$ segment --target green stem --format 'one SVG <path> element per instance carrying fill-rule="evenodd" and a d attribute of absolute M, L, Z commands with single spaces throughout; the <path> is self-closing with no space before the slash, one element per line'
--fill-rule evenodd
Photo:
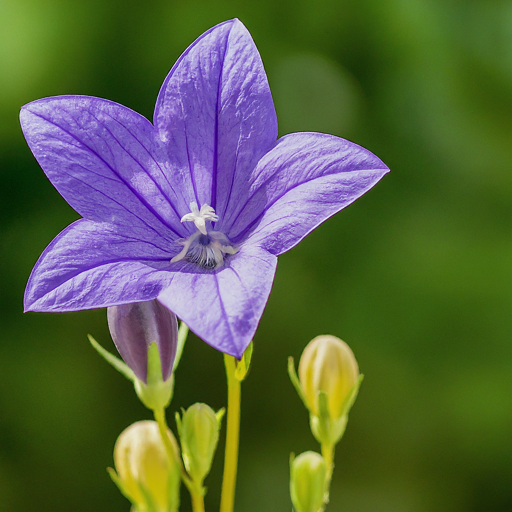
<path fill-rule="evenodd" d="M 193 512 L 205 512 L 204 503 L 204 493 L 202 487 L 195 485 L 187 474 L 180 460 L 179 460 L 182 479 L 189 491 L 191 497 Z M 155 419 L 158 425 L 160 434 L 169 460 L 169 464 L 173 465 L 175 462 L 175 453 L 170 439 L 167 433 L 168 427 L 164 409 L 155 409 L 153 411 Z"/>
<path fill-rule="evenodd" d="M 220 512 L 233 512 L 234 506 L 239 444 L 240 418 L 241 388 L 241 381 L 235 377 L 236 363 L 235 358 L 225 354 L 224 358 L 226 369 L 228 389 L 227 422 L 227 428 L 223 479 Z"/>
<path fill-rule="evenodd" d="M 326 466 L 327 471 L 326 472 L 324 502 L 325 506 L 329 502 L 329 498 L 330 486 L 332 478 L 334 467 L 334 445 L 321 444 L 321 450 Z"/>
<path fill-rule="evenodd" d="M 192 506 L 194 512 L 205 512 L 204 503 L 204 497 L 202 492 L 191 492 Z"/>

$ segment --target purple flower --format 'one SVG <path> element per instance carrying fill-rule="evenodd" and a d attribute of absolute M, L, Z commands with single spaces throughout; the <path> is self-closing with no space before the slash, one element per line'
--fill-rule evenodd
<path fill-rule="evenodd" d="M 270 292 L 279 255 L 292 248 L 314 228 L 370 189 L 389 170 L 382 161 L 369 151 L 341 138 L 319 133 L 293 133 L 277 139 L 277 120 L 264 68 L 252 38 L 241 22 L 233 19 L 208 30 L 188 48 L 173 67 L 159 92 L 154 115 L 154 124 L 128 108 L 103 99 L 81 96 L 65 96 L 41 99 L 22 107 L 20 119 L 27 142 L 52 184 L 83 218 L 72 224 L 55 238 L 36 263 L 25 292 L 25 311 L 68 311 L 103 307 L 157 299 L 188 324 L 195 333 L 218 350 L 240 357 L 254 335 Z"/>
<path fill-rule="evenodd" d="M 147 384 L 148 360 L 148 350 L 152 342 L 157 343 L 162 370 L 162 378 L 165 382 L 171 375 L 176 354 L 178 334 L 178 326 L 176 316 L 157 300 L 138 302 L 109 307 L 107 311 L 108 324 L 112 338 L 116 347 L 124 361 L 133 371 L 139 380 Z"/>

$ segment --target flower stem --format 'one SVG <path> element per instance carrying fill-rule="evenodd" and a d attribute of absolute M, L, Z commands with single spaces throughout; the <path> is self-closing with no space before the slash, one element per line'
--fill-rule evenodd
<path fill-rule="evenodd" d="M 191 497 L 193 512 L 205 512 L 204 503 L 204 493 L 202 487 L 195 485 L 187 474 L 180 460 L 179 459 L 182 479 L 189 491 Z M 170 464 L 175 464 L 175 456 L 174 449 L 167 433 L 168 427 L 164 409 L 153 409 L 154 416 L 159 428 L 160 435 L 164 444 L 165 449 L 169 459 Z"/>
<path fill-rule="evenodd" d="M 325 506 L 329 502 L 329 498 L 330 486 L 332 478 L 334 466 L 334 445 L 322 444 L 321 446 L 321 450 L 326 466 L 327 471 L 326 472 L 324 502 Z"/>
<path fill-rule="evenodd" d="M 241 382 L 235 377 L 236 363 L 235 358 L 225 354 L 224 358 L 227 376 L 228 392 L 227 419 L 227 428 L 225 452 L 224 468 L 221 499 L 220 512 L 233 512 L 234 505 L 238 458 L 240 422 Z"/>
<path fill-rule="evenodd" d="M 192 504 L 192 508 L 194 512 L 205 512 L 204 503 L 204 497 L 202 492 L 192 492 L 191 490 L 190 495 L 191 493 Z"/>

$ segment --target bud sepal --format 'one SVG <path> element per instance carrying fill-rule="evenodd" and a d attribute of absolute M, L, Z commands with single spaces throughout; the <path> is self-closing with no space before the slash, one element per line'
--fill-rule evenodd
<path fill-rule="evenodd" d="M 144 405 L 151 410 L 167 408 L 173 396 L 174 381 L 174 377 L 172 373 L 167 380 L 163 380 L 161 362 L 158 347 L 156 343 L 151 343 L 148 349 L 147 362 L 147 384 L 139 379 L 128 365 L 105 349 L 90 335 L 88 335 L 89 340 L 94 349 L 112 366 L 129 380 L 133 383 L 137 395 Z"/>

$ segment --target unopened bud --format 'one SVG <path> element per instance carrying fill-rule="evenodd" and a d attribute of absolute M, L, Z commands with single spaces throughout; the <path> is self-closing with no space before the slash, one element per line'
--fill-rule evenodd
<path fill-rule="evenodd" d="M 325 485 L 327 472 L 325 461 L 321 455 L 312 451 L 308 451 L 291 460 L 290 467 L 291 474 L 290 483 L 290 491 L 292 502 L 297 512 L 318 512 L 322 510 L 324 502 Z"/>
<path fill-rule="evenodd" d="M 310 412 L 316 416 L 320 416 L 320 393 L 325 393 L 329 415 L 331 419 L 339 419 L 348 412 L 347 407 L 360 377 L 358 365 L 353 353 L 348 345 L 338 338 L 328 335 L 323 335 L 315 338 L 307 345 L 301 357 L 299 365 L 299 377 L 304 396 Z"/>
<path fill-rule="evenodd" d="M 133 424 L 122 432 L 117 441 L 114 450 L 114 459 L 117 475 L 112 469 L 110 472 L 113 479 L 125 496 L 130 500 L 137 511 L 176 512 L 179 506 L 179 489 L 181 478 L 179 456 L 179 450 L 175 439 L 170 430 L 167 431 L 174 453 L 171 461 L 162 440 L 157 423 L 153 421 L 140 421 Z"/>
<path fill-rule="evenodd" d="M 166 382 L 171 375 L 176 352 L 178 333 L 177 317 L 157 300 L 150 301 L 127 304 L 107 308 L 108 325 L 114 342 L 123 360 L 133 371 L 137 378 L 145 384 L 148 384 L 148 351 L 151 344 L 156 343 L 160 357 L 161 371 L 161 379 Z"/>
<path fill-rule="evenodd" d="M 220 425 L 224 410 L 220 410 L 217 414 L 207 405 L 202 403 L 196 403 L 187 409 L 183 414 L 181 420 L 177 414 L 178 427 L 182 450 L 183 459 L 186 470 L 194 482 L 201 484 L 204 479 L 210 471 L 219 436 Z"/>

